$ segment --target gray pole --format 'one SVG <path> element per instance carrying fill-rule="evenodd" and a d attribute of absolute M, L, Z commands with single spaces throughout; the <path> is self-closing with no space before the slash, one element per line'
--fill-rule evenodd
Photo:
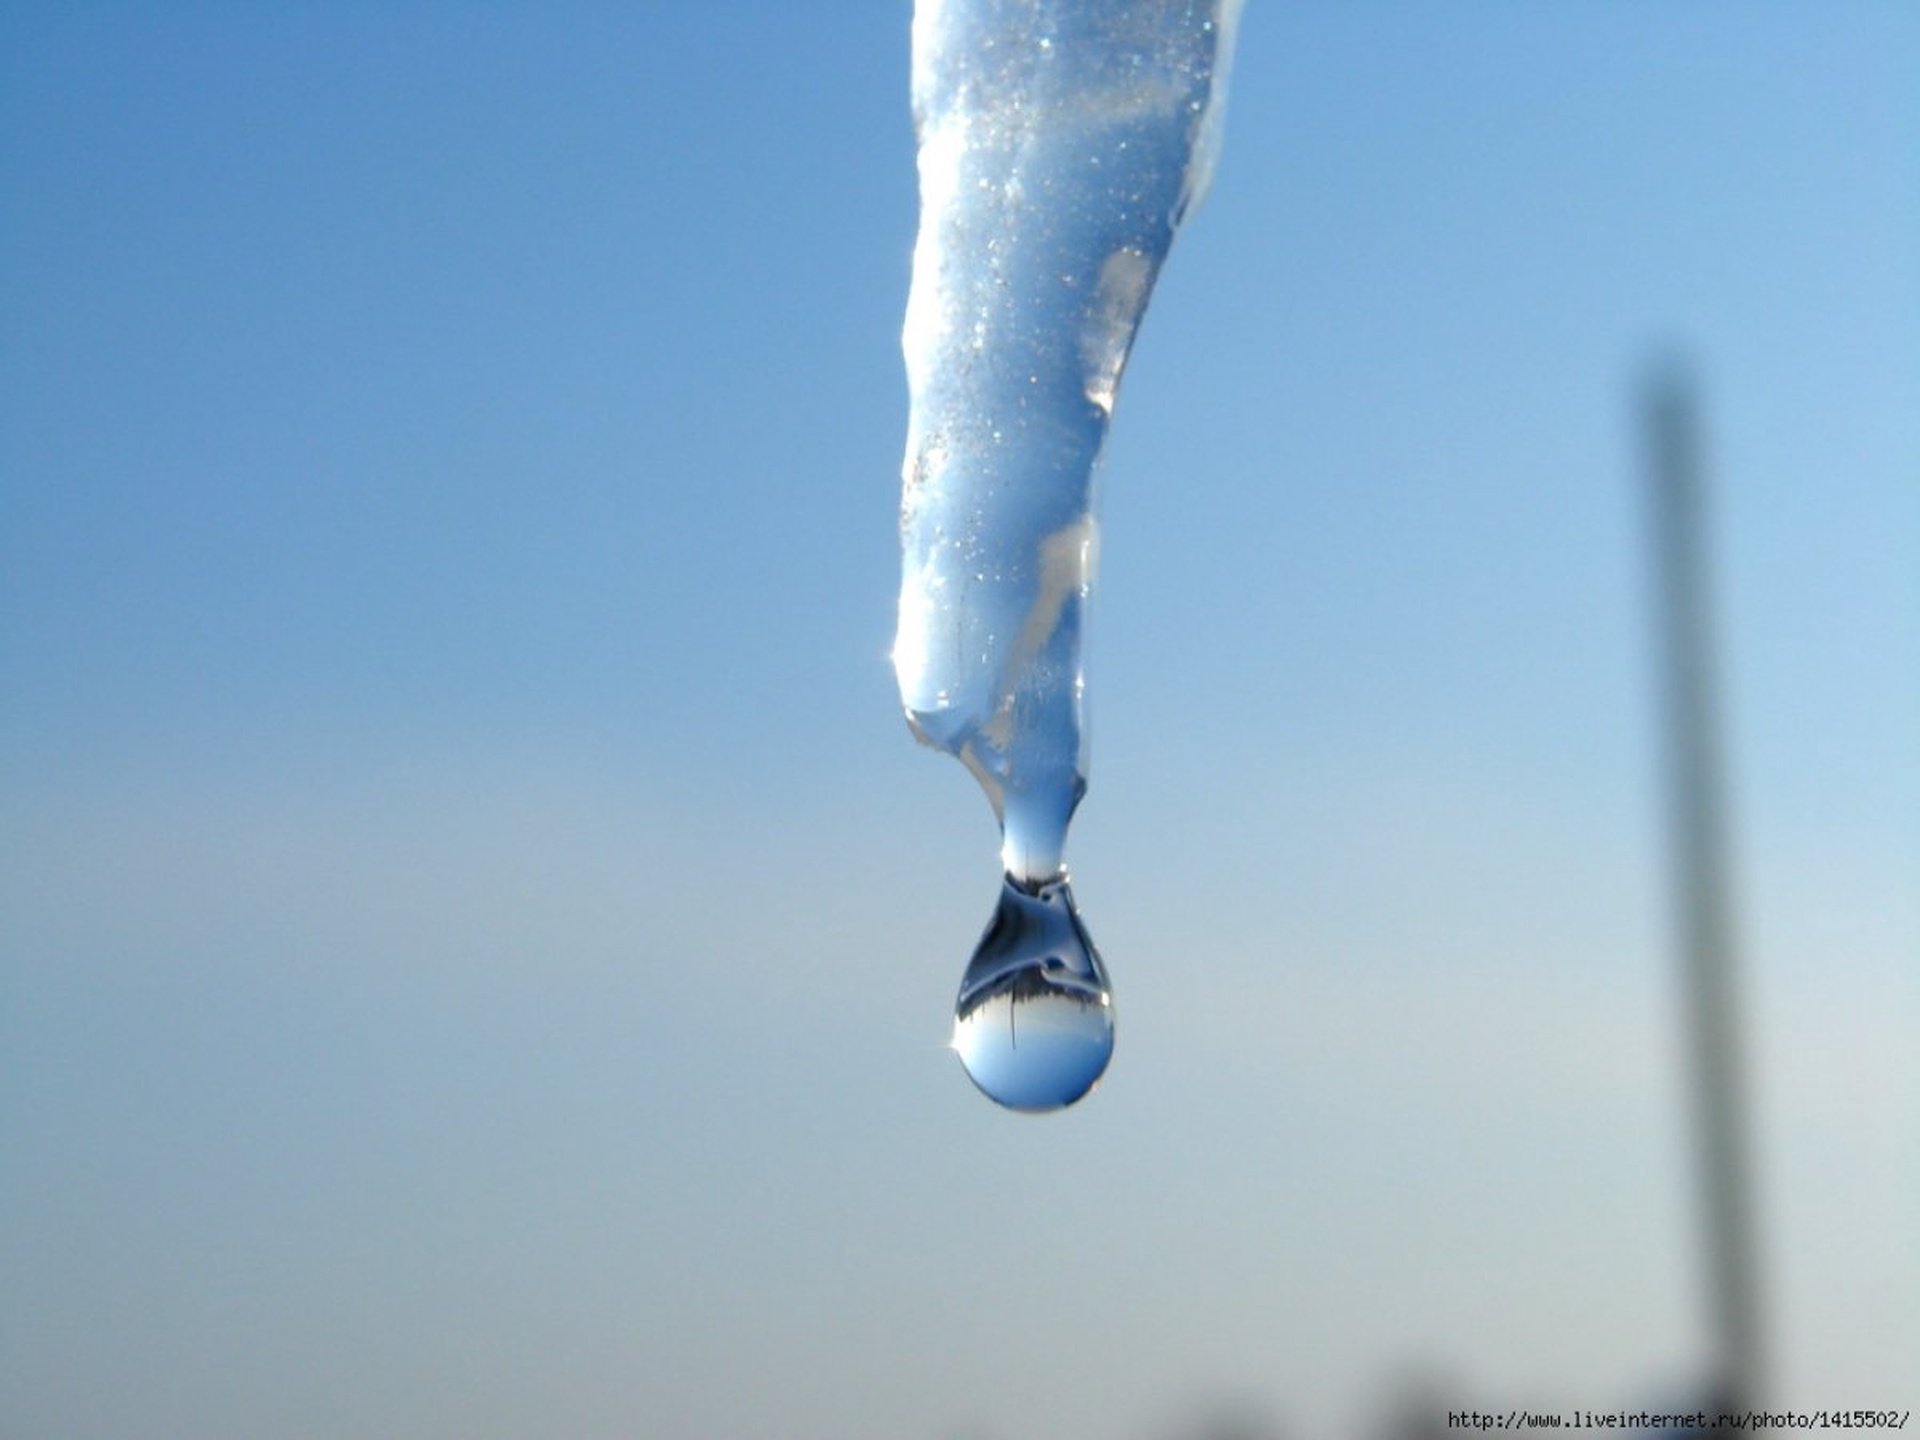
<path fill-rule="evenodd" d="M 1645 399 L 1652 539 L 1657 590 L 1675 902 L 1683 965 L 1684 1043 L 1690 1065 L 1692 1128 L 1697 1157 L 1707 1290 L 1721 1402 L 1734 1409 L 1756 1405 L 1763 1380 L 1748 1127 L 1735 982 L 1735 948 L 1728 886 L 1713 642 L 1704 547 L 1704 499 L 1693 386 L 1683 369 L 1669 363 L 1656 370 Z"/>

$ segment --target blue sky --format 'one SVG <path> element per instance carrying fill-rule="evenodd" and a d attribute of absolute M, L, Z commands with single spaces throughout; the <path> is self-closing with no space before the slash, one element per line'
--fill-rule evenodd
<path fill-rule="evenodd" d="M 961 769 L 912 745 L 888 673 L 905 394 L 897 341 L 915 219 L 904 5 L 10 7 L 0 27 L 0 1410 L 46 1434 L 1150 1437 L 1215 1404 L 1246 1405 L 1317 1433 L 1365 1423 L 1394 1377 L 1425 1369 L 1466 1399 L 1603 1407 L 1683 1383 L 1700 1356 L 1669 961 L 1632 387 L 1663 347 L 1691 356 L 1706 406 L 1733 795 L 1781 1399 L 1908 1405 L 1920 1332 L 1913 964 L 1920 935 L 1920 491 L 1920 18 L 1891 5 L 1275 5 L 1245 15 L 1217 185 L 1173 252 L 1122 392 L 1107 466 L 1091 664 L 1094 779 L 1071 845 L 1077 890 L 1117 986 L 1116 1067 L 1084 1108 L 1043 1122 L 993 1112 L 942 1049 L 953 990 L 996 884 L 991 815 Z"/>

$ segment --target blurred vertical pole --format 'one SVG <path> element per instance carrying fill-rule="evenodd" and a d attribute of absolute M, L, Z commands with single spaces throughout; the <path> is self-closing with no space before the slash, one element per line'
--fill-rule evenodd
<path fill-rule="evenodd" d="M 1731 1409 L 1755 1405 L 1763 1382 L 1750 1158 L 1727 868 L 1713 640 L 1703 537 L 1705 511 L 1694 384 L 1682 366 L 1669 361 L 1653 370 L 1644 398 L 1653 558 L 1657 591 L 1675 899 L 1683 966 L 1684 1044 L 1689 1053 L 1692 1120 L 1706 1257 L 1705 1275 L 1722 1403 Z"/>

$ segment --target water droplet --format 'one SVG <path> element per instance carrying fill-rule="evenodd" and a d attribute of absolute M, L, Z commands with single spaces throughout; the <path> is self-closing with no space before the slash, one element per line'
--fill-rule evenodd
<path fill-rule="evenodd" d="M 1108 974 L 1078 913 L 1064 874 L 1040 885 L 1004 878 L 998 907 L 968 966 L 957 1001 L 952 1045 L 977 1087 L 1003 1107 L 1041 1113 L 1071 1105 L 1089 1093 L 1106 1069 L 1115 1041 Z"/>

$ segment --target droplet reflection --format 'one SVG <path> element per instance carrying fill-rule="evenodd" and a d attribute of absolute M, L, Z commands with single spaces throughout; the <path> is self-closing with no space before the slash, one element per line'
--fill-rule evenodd
<path fill-rule="evenodd" d="M 1074 904 L 1065 875 L 1037 886 L 1005 877 L 997 910 L 968 966 L 958 997 L 952 1045 L 977 1088 L 1001 1105 L 1018 1111 L 1043 1112 L 1071 1105 L 1088 1093 L 1106 1070 L 1114 1044 L 1113 1010 L 1107 974 Z"/>

